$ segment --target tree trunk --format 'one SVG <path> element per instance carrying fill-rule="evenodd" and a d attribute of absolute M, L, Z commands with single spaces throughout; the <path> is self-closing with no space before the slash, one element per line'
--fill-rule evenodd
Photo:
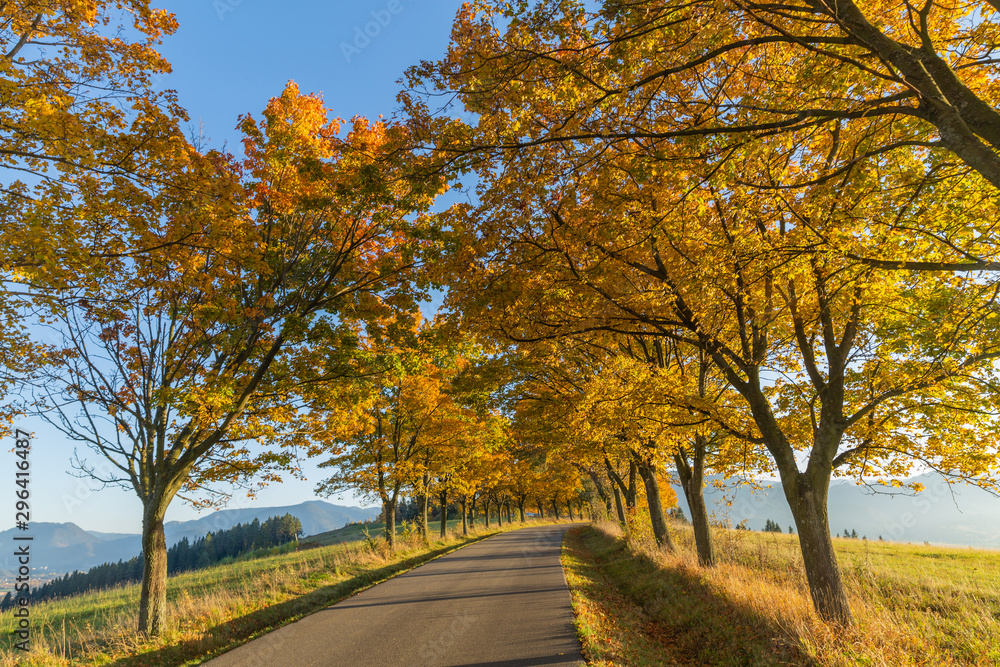
<path fill-rule="evenodd" d="M 467 502 L 467 497 L 463 496 L 461 500 L 462 524 L 462 531 L 463 537 L 468 535 L 469 529 L 468 521 Z"/>
<path fill-rule="evenodd" d="M 574 515 L 574 513 L 571 501 L 567 501 L 567 506 L 569 515 L 569 519 L 570 521 L 574 521 L 575 520 Z"/>
<path fill-rule="evenodd" d="M 487 530 L 490 528 L 490 523 L 491 519 L 490 514 L 490 503 L 488 497 L 484 497 L 483 502 L 485 521 L 485 526 Z"/>
<path fill-rule="evenodd" d="M 613 492 L 619 523 L 623 526 L 627 526 L 627 521 L 622 501 L 621 493 L 617 485 L 613 485 Z"/>
<path fill-rule="evenodd" d="M 545 518 L 544 505 L 543 501 L 540 499 L 536 499 L 536 506 L 538 510 L 539 518 L 543 519 Z"/>
<path fill-rule="evenodd" d="M 625 495 L 625 502 L 627 510 L 635 510 L 637 502 L 637 481 L 636 477 L 637 471 L 637 467 L 634 461 L 630 461 L 629 478 L 629 484 L 628 489 Z"/>
<path fill-rule="evenodd" d="M 699 440 L 703 437 L 697 435 L 693 460 L 689 466 L 684 450 L 674 456 L 675 461 L 682 488 L 690 510 L 699 562 L 702 567 L 713 567 L 716 563 L 714 548 L 704 496 L 704 457 L 705 449 L 704 444 Z"/>
<path fill-rule="evenodd" d="M 394 550 L 396 545 L 395 538 L 395 502 L 391 500 L 384 502 L 384 513 L 385 523 L 384 536 L 390 551 Z"/>
<path fill-rule="evenodd" d="M 609 459 L 605 457 L 605 466 L 613 488 L 620 522 L 624 528 L 628 530 L 629 513 L 625 510 L 634 510 L 636 495 L 636 470 L 635 463 L 630 460 L 629 469 L 629 481 L 628 486 L 614 468 Z M 625 507 L 622 505 L 623 495 Z"/>
<path fill-rule="evenodd" d="M 441 507 L 440 534 L 440 539 L 445 540 L 447 533 L 447 492 L 443 490 L 439 492 L 439 496 Z"/>
<path fill-rule="evenodd" d="M 588 469 L 588 473 L 600 498 L 605 506 L 608 519 L 611 518 L 613 510 L 611 497 L 605 489 L 600 477 L 597 473 Z M 590 513 L 593 515 L 593 508 Z"/>
<path fill-rule="evenodd" d="M 691 518 L 699 561 L 700 565 L 704 567 L 712 567 L 716 565 L 714 546 L 708 514 L 703 492 L 703 486 L 696 481 L 692 481 L 693 492 L 689 494 L 685 491 L 691 513 Z"/>
<path fill-rule="evenodd" d="M 472 497 L 470 511 L 470 519 L 471 529 L 475 530 L 476 523 L 477 519 L 477 503 L 478 499 L 476 494 L 473 494 Z"/>
<path fill-rule="evenodd" d="M 561 518 L 557 501 L 554 498 L 551 502 L 554 511 L 554 515 L 556 520 L 559 521 Z"/>
<path fill-rule="evenodd" d="M 429 539 L 429 526 L 428 515 L 429 497 L 427 491 L 427 484 L 425 482 L 422 494 L 419 499 L 420 520 L 419 527 L 420 534 L 426 543 Z"/>
<path fill-rule="evenodd" d="M 525 513 L 525 499 L 520 499 L 518 503 L 519 515 L 520 519 L 520 523 L 524 524 L 526 520 Z"/>
<path fill-rule="evenodd" d="M 644 483 L 652 528 L 658 546 L 664 546 L 673 551 L 674 547 L 670 535 L 663 509 L 655 467 L 651 464 L 639 463 L 636 468 Z"/>
<path fill-rule="evenodd" d="M 852 613 L 833 546 L 829 526 L 827 484 L 817 489 L 807 481 L 808 477 L 804 473 L 799 475 L 792 511 L 798 533 L 803 560 L 812 599 L 818 613 L 825 620 L 848 626 L 853 623 Z"/>
<path fill-rule="evenodd" d="M 497 510 L 497 517 L 498 527 L 501 528 L 503 527 L 503 506 L 498 499 L 495 503 Z"/>
<path fill-rule="evenodd" d="M 147 636 L 157 636 L 161 634 L 165 622 L 166 608 L 167 570 L 167 552 L 163 524 L 167 503 L 158 499 L 151 501 L 144 506 L 142 530 L 143 576 L 141 585 L 139 615 L 139 631 Z"/>

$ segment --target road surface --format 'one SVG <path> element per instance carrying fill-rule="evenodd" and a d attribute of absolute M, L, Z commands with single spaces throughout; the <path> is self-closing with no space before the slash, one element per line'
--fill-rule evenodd
<path fill-rule="evenodd" d="M 570 597 L 559 559 L 562 537 L 567 525 L 530 527 L 504 533 L 453 552 L 235 649 L 207 663 L 213 667 L 295 666 L 299 667 L 524 667 L 584 664 L 580 645 L 572 624 Z"/>

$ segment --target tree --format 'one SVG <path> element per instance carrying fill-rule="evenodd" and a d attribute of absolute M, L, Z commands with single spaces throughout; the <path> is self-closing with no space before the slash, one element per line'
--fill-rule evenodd
<path fill-rule="evenodd" d="M 176 125 L 186 117 L 171 93 L 158 94 L 152 91 L 151 78 L 169 70 L 169 64 L 155 51 L 161 38 L 177 28 L 173 15 L 137 0 L 114 4 L 101 0 L 77 3 L 11 2 L 0 8 L 0 61 L 5 94 L 0 104 L 0 246 L 5 249 L 0 261 L 0 395 L 5 396 L 0 413 L 0 436 L 25 407 L 12 400 L 12 390 L 32 380 L 41 364 L 56 361 L 55 355 L 31 336 L 25 322 L 38 320 L 38 297 L 57 298 L 59 289 L 102 278 L 102 263 L 122 251 L 126 242 L 142 225 L 144 214 L 157 206 L 154 187 L 186 151 Z M 127 16 L 128 36 L 116 22 Z"/>
<path fill-rule="evenodd" d="M 317 413 L 327 426 L 323 446 L 315 447 L 312 454 L 330 456 L 319 465 L 335 472 L 316 489 L 321 493 L 333 493 L 346 487 L 377 496 L 383 504 L 386 521 L 385 538 L 391 549 L 395 544 L 395 508 L 404 487 L 416 487 L 418 493 L 426 495 L 436 474 L 447 478 L 452 459 L 451 452 L 463 443 L 470 418 L 449 393 L 448 381 L 454 369 L 454 356 L 449 357 L 450 342 L 441 338 L 433 323 L 406 325 L 406 313 L 399 312 L 395 317 L 398 321 L 372 322 L 367 336 L 361 341 L 353 383 L 328 391 L 317 405 Z M 426 497 L 421 511 L 426 518 Z M 447 482 L 441 485 L 447 492 Z"/>
<path fill-rule="evenodd" d="M 484 488 L 488 487 L 500 467 L 499 458 L 500 447 L 506 439 L 506 419 L 497 415 L 490 415 L 473 436 L 465 441 L 463 449 L 457 453 L 458 459 L 455 463 L 450 483 L 453 493 L 458 496 L 462 514 L 462 535 L 468 535 L 470 517 L 469 513 L 475 511 L 476 502 Z M 475 524 L 474 514 L 471 522 Z"/>
<path fill-rule="evenodd" d="M 182 230 L 195 229 L 204 244 L 164 244 L 159 251 L 145 250 L 99 284 L 90 286 L 57 313 L 66 339 L 66 363 L 54 370 L 47 397 L 51 411 L 42 413 L 69 437 L 85 443 L 110 463 L 109 471 L 81 460 L 81 471 L 105 483 L 133 488 L 143 503 L 143 572 L 139 614 L 139 630 L 151 635 L 161 632 L 166 603 L 166 550 L 162 518 L 178 493 L 208 504 L 225 498 L 211 495 L 212 483 L 234 483 L 260 473 L 264 481 L 276 479 L 276 470 L 291 466 L 292 458 L 280 445 L 302 445 L 315 426 L 305 421 L 310 389 L 337 380 L 353 348 L 352 317 L 375 316 L 411 298 L 403 275 L 414 265 L 415 241 L 405 235 L 423 222 L 410 214 L 423 208 L 434 193 L 404 180 L 397 148 L 403 128 L 356 118 L 349 133 L 341 138 L 339 121 L 329 121 L 320 98 L 303 95 L 291 84 L 270 102 L 260 123 L 247 115 L 241 121 L 246 159 L 238 165 L 220 154 L 209 154 L 195 176 L 209 180 L 197 207 L 178 200 L 164 220 L 150 221 L 150 229 L 171 240 Z M 268 441 L 268 447 L 255 451 L 250 443 Z"/>
<path fill-rule="evenodd" d="M 886 471 L 897 471 L 902 457 L 944 462 L 905 433 L 903 414 L 926 424 L 937 419 L 921 413 L 927 405 L 942 407 L 952 397 L 975 401 L 981 395 L 959 375 L 974 368 L 988 383 L 989 360 L 997 354 L 995 333 L 977 284 L 954 282 L 952 290 L 943 290 L 939 281 L 913 276 L 874 274 L 870 267 L 848 260 L 800 258 L 796 269 L 789 243 L 802 247 L 783 227 L 782 216 L 738 218 L 734 195 L 709 194 L 708 206 L 699 210 L 690 192 L 685 215 L 657 217 L 656 228 L 625 239 L 618 228 L 602 239 L 590 213 L 559 214 L 563 220 L 577 219 L 579 224 L 539 225 L 535 247 L 506 249 L 512 271 L 505 275 L 506 290 L 525 295 L 509 286 L 521 273 L 537 286 L 540 276 L 553 276 L 551 293 L 532 287 L 532 311 L 515 305 L 503 326 L 522 340 L 601 326 L 627 334 L 640 325 L 657 327 L 661 334 L 701 349 L 739 396 L 751 421 L 738 437 L 766 446 L 778 467 L 796 520 L 817 609 L 829 618 L 847 622 L 850 616 L 826 524 L 825 500 L 832 470 L 859 464 L 871 475 L 881 460 Z M 993 465 L 973 453 L 971 442 L 953 430 L 956 457 L 948 456 L 952 471 L 974 479 Z M 913 344 L 931 335 L 930 323 L 950 341 L 931 356 L 923 356 Z M 812 437 L 814 455 L 806 472 L 799 471 L 794 452 L 797 445 Z M 697 230 L 696 222 L 703 214 L 720 222 L 715 231 Z M 764 378 L 773 368 L 791 379 L 773 384 Z M 689 231 L 683 236 L 662 224 L 672 218 Z M 565 313 L 554 306 L 569 300 L 583 307 Z M 603 200 L 593 208 L 594 215 L 606 217 L 609 201 Z M 671 238 L 671 246 L 645 245 L 660 235 Z M 901 363 L 889 350 L 908 350 L 907 361 Z M 560 249 L 549 254 L 537 254 L 538 244 Z M 750 212 L 752 199 L 744 199 L 739 209 Z M 942 423 L 935 431 L 944 436 L 948 425 Z M 755 237 L 764 243 L 753 248 L 749 243 Z M 565 293 L 578 280 L 572 298 Z M 844 425 L 854 428 L 846 441 Z M 607 271 L 608 264 L 618 267 L 618 274 Z M 906 314 L 904 323 L 890 313 Z M 813 360 L 825 359 L 822 370 Z"/>
<path fill-rule="evenodd" d="M 666 448 L 663 444 L 663 427 L 650 413 L 657 413 L 659 406 L 649 404 L 644 399 L 649 388 L 645 381 L 656 372 L 647 359 L 637 359 L 627 354 L 621 354 L 608 360 L 584 385 L 584 395 L 577 412 L 577 423 L 581 431 L 589 430 L 591 439 L 603 443 L 603 451 L 611 460 L 628 461 L 630 475 L 638 474 L 643 483 L 653 532 L 658 544 L 673 549 L 660 495 L 659 471 L 665 468 L 664 461 Z M 606 465 L 615 483 L 623 487 L 623 481 L 610 461 Z M 634 486 L 630 484 L 629 495 L 634 495 Z"/>
<path fill-rule="evenodd" d="M 172 34 L 178 26 L 172 13 L 151 8 L 146 0 L 130 0 L 115 4 L 102 0 L 87 0 L 72 5 L 29 1 L 5 5 L 0 11 L 0 46 L 4 82 L 10 92 L 0 104 L 0 173 L 4 174 L 0 195 L 0 240 L 7 249 L 3 262 L 4 279 L 23 279 L 52 289 L 78 278 L 97 278 L 90 270 L 97 259 L 125 251 L 122 228 L 141 228 L 159 185 L 166 182 L 164 169 L 184 146 L 176 123 L 187 118 L 171 92 L 154 92 L 152 78 L 170 71 L 170 65 L 155 50 L 163 36 Z"/>
<path fill-rule="evenodd" d="M 612 407 L 614 411 L 604 421 L 638 432 L 632 437 L 640 437 L 643 432 L 655 438 L 662 455 L 672 459 L 691 512 L 699 563 L 703 566 L 713 566 L 715 561 L 707 510 L 704 499 L 704 477 L 707 466 L 720 473 L 728 473 L 739 467 L 744 475 L 767 466 L 754 449 L 741 440 L 732 438 L 728 432 L 745 433 L 747 417 L 738 413 L 727 397 L 728 387 L 719 381 L 705 352 L 654 332 L 644 334 L 637 331 L 627 336 L 618 336 L 618 354 L 626 360 L 616 371 L 625 378 L 620 388 L 597 389 L 593 394 L 602 405 Z"/>
<path fill-rule="evenodd" d="M 450 136 L 461 139 L 446 145 L 449 158 L 462 165 L 477 161 L 483 152 L 560 143 L 568 160 L 583 162 L 604 151 L 645 155 L 668 170 L 689 160 L 720 163 L 750 144 L 781 145 L 791 159 L 827 166 L 819 176 L 807 168 L 781 185 L 747 176 L 743 180 L 767 188 L 794 188 L 870 167 L 867 160 L 891 155 L 897 176 L 919 190 L 925 175 L 964 188 L 1000 187 L 1000 163 L 992 53 L 1000 16 L 992 0 L 961 4 L 896 2 L 875 6 L 849 1 L 834 4 L 804 0 L 778 6 L 756 2 L 646 0 L 632 3 L 603 2 L 598 5 L 547 0 L 528 10 L 524 4 L 490 1 L 471 6 L 457 16 L 449 58 L 411 69 L 412 108 L 429 129 L 456 126 L 428 120 L 420 93 L 459 96 L 468 107 L 494 120 L 482 126 L 490 131 L 474 137 L 459 129 Z M 874 254 L 861 238 L 832 234 L 823 241 L 877 267 L 925 270 L 997 270 L 995 215 L 985 214 L 963 220 L 926 217 L 916 226 L 886 226 L 876 233 L 896 236 L 895 244 L 877 244 Z M 534 90 L 545 90 L 552 103 L 544 109 L 518 102 L 532 97 Z M 687 143 L 683 156 L 665 148 Z M 993 210 L 992 196 L 980 202 Z M 710 143 L 688 141 L 708 136 Z"/>
<path fill-rule="evenodd" d="M 596 168 L 536 193 L 512 172 L 484 171 L 480 226 L 462 212 L 463 224 L 493 235 L 478 245 L 490 248 L 491 272 L 466 271 L 478 278 L 455 290 L 454 298 L 479 303 L 500 270 L 504 288 L 493 291 L 492 318 L 513 338 L 527 341 L 600 329 L 631 335 L 638 327 L 652 327 L 665 336 L 701 350 L 736 393 L 751 421 L 733 434 L 766 449 L 776 465 L 796 521 L 814 601 L 822 616 L 846 623 L 851 617 L 830 537 L 825 505 L 830 478 L 837 467 L 898 475 L 900 461 L 907 456 L 939 464 L 945 461 L 907 434 L 905 422 L 937 425 L 950 400 L 991 400 L 971 387 L 991 376 L 989 361 L 998 354 L 994 325 L 980 285 L 959 279 L 945 285 L 933 276 L 882 272 L 848 258 L 797 251 L 810 246 L 810 229 L 792 220 L 840 216 L 846 208 L 878 216 L 868 205 L 869 189 L 849 181 L 791 202 L 732 185 L 730 171 L 718 171 L 719 188 L 673 190 L 672 177 L 647 177 L 633 186 L 619 185 L 605 196 L 602 171 Z M 994 465 L 973 453 L 970 440 L 952 430 L 956 457 L 946 456 L 951 471 L 975 480 Z M 517 173 L 550 174 L 549 151 L 521 155 Z M 799 470 L 794 451 L 811 440 L 807 470 Z M 738 171 L 753 174 L 754 157 L 750 155 Z M 773 383 L 766 377 L 773 371 L 790 379 Z M 946 346 L 921 343 L 945 335 Z M 503 268 L 496 267 L 497 248 L 503 248 Z M 960 375 L 980 374 L 971 384 Z"/>
<path fill-rule="evenodd" d="M 979 390 L 991 382 L 997 334 L 991 319 L 992 288 L 972 279 L 926 275 L 884 267 L 846 253 L 816 252 L 832 236 L 891 253 L 900 239 L 869 231 L 918 227 L 911 201 L 925 183 L 921 153 L 888 155 L 859 146 L 871 137 L 855 127 L 816 136 L 791 150 L 786 137 L 774 142 L 731 142 L 695 128 L 710 139 L 681 140 L 682 125 L 707 106 L 685 98 L 703 92 L 680 84 L 665 94 L 621 79 L 647 67 L 642 37 L 627 47 L 630 24 L 599 26 L 603 42 L 591 50 L 585 11 L 573 4 L 568 11 L 511 20 L 500 33 L 490 24 L 491 12 L 461 14 L 452 51 L 446 62 L 423 69 L 441 89 L 455 91 L 477 118 L 476 127 L 443 127 L 439 148 L 444 154 L 472 156 L 482 182 L 478 208 L 454 212 L 455 227 L 475 235 L 479 258 L 466 250 L 460 259 L 473 279 L 460 287 L 454 298 L 475 307 L 490 296 L 492 321 L 510 337 L 524 342 L 603 329 L 630 335 L 643 326 L 700 350 L 737 394 L 750 421 L 737 435 L 769 452 L 795 517 L 814 604 L 824 618 L 850 623 L 851 615 L 830 539 L 826 503 L 830 479 L 836 469 L 850 474 L 898 476 L 907 457 L 947 468 L 966 479 L 983 479 L 995 469 L 995 454 L 987 460 L 941 418 L 954 398 L 966 405 L 993 400 Z M 919 216 L 977 210 L 971 191 L 954 208 L 933 191 L 921 200 Z M 838 169 L 840 149 L 850 155 L 864 154 L 869 173 Z M 923 445 L 910 428 L 948 440 L 953 455 Z M 756 105 L 760 90 L 725 89 L 723 97 Z M 727 159 L 701 168 L 693 162 L 714 150 Z M 665 58 L 694 58 L 690 51 L 665 49 L 652 41 Z M 614 8 L 594 21 L 631 15 L 633 7 Z M 799 470 L 795 450 L 808 450 L 806 470 Z M 917 180 L 895 168 L 899 163 L 921 174 Z M 764 174 L 764 184 L 746 182 L 745 174 Z M 621 131 L 621 121 L 640 128 Z M 977 428 L 987 422 L 966 416 Z"/>

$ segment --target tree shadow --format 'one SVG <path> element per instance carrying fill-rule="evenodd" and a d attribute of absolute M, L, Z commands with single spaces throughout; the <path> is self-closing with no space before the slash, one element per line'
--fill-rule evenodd
<path fill-rule="evenodd" d="M 662 646 L 679 664 L 769 667 L 775 665 L 820 666 L 795 637 L 769 619 L 715 591 L 696 574 L 677 568 L 665 568 L 645 555 L 631 551 L 625 543 L 591 528 L 579 530 L 577 543 L 587 551 L 580 558 L 591 571 L 588 575 L 595 583 L 604 580 L 626 598 L 646 611 L 648 621 L 642 629 L 647 636 Z"/>
<path fill-rule="evenodd" d="M 108 664 L 114 667 L 159 667 L 165 665 L 177 665 L 196 660 L 207 660 L 298 619 L 326 608 L 358 592 L 399 573 L 415 567 L 455 549 L 457 545 L 450 545 L 360 574 L 353 578 L 325 586 L 283 602 L 272 605 L 220 624 L 206 631 L 202 636 L 139 654 L 119 658 Z M 274 659 L 280 663 L 280 655 L 275 655 Z"/>

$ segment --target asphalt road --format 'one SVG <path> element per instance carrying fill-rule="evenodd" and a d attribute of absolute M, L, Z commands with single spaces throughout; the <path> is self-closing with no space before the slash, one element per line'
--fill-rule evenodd
<path fill-rule="evenodd" d="M 566 525 L 527 528 L 505 533 L 460 549 L 233 650 L 207 663 L 213 667 L 293 666 L 298 667 L 524 667 L 584 664 L 580 645 L 573 627 L 570 596 L 559 559 L 562 538 Z"/>

